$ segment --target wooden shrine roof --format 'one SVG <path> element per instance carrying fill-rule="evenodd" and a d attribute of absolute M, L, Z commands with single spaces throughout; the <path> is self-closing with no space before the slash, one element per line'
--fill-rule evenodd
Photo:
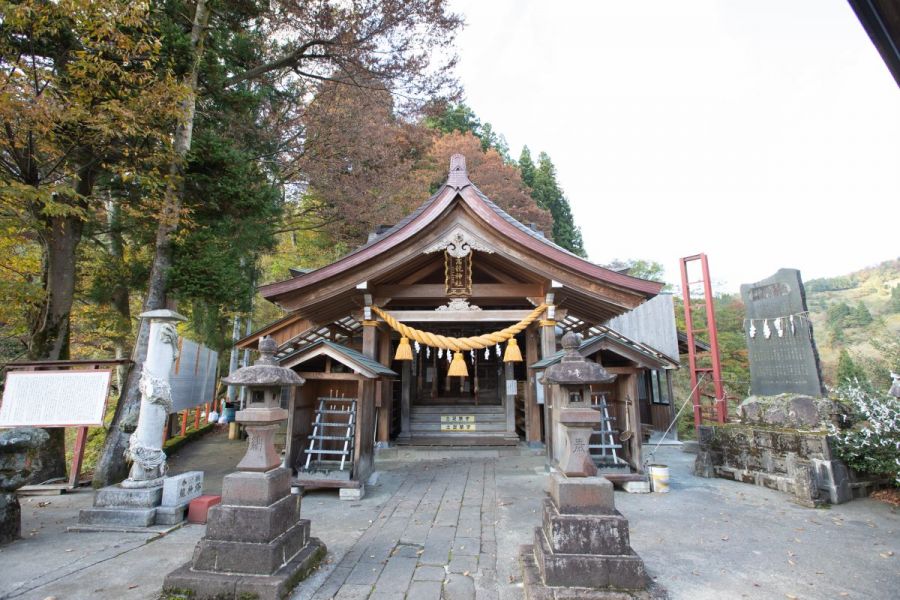
<path fill-rule="evenodd" d="M 566 250 L 511 216 L 485 195 L 469 180 L 463 156 L 454 155 L 447 181 L 432 197 L 402 220 L 367 243 L 329 265 L 307 272 L 298 271 L 289 279 L 260 287 L 262 296 L 291 312 L 284 320 L 241 340 L 238 346 L 247 347 L 262 335 L 280 327 L 292 326 L 298 334 L 301 323 L 308 329 L 318 327 L 359 311 L 363 305 L 363 293 L 371 293 L 378 299 L 376 288 L 402 293 L 404 284 L 427 282 L 416 274 L 433 275 L 437 259 L 443 260 L 441 253 L 430 252 L 430 248 L 460 228 L 488 250 L 476 252 L 474 266 L 510 276 L 508 285 L 487 284 L 480 287 L 489 304 L 499 307 L 524 309 L 541 301 L 545 293 L 554 292 L 556 306 L 589 322 L 600 323 L 630 310 L 660 292 L 663 284 L 638 278 L 596 265 Z M 382 293 L 392 310 L 398 303 L 398 294 Z M 431 305 L 418 306 L 406 296 L 408 308 L 424 308 Z M 506 295 L 492 293 L 500 289 L 517 291 Z M 418 285 L 420 291 L 429 286 Z M 436 301 L 436 293 L 428 301 Z"/>

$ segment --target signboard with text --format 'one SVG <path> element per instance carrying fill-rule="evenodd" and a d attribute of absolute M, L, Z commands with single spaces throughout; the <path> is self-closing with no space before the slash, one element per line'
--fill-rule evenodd
<path fill-rule="evenodd" d="M 0 411 L 0 428 L 34 426 L 39 427 L 102 426 L 111 378 L 111 370 L 91 370 L 87 371 L 11 371 L 7 373 Z"/>

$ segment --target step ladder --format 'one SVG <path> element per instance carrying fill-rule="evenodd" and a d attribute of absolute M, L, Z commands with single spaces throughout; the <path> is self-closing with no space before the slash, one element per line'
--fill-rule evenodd
<path fill-rule="evenodd" d="M 309 445 L 304 451 L 306 456 L 305 463 L 300 470 L 305 472 L 320 471 L 337 471 L 349 473 L 352 468 L 355 445 L 355 436 L 357 405 L 357 398 L 321 397 L 318 400 L 318 407 L 315 411 L 312 433 L 308 436 Z"/>
<path fill-rule="evenodd" d="M 619 432 L 610 425 L 617 419 L 609 415 L 608 407 L 605 394 L 591 394 L 591 407 L 601 413 L 600 423 L 597 429 L 594 429 L 592 437 L 597 434 L 600 439 L 600 444 L 588 444 L 589 451 L 594 461 L 599 466 L 615 466 L 628 464 L 618 456 L 617 451 L 621 449 L 622 445 L 615 442 L 614 436 Z"/>

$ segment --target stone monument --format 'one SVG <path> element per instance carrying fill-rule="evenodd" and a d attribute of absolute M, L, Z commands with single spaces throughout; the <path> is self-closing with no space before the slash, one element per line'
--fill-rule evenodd
<path fill-rule="evenodd" d="M 305 381 L 292 370 L 278 366 L 274 356 L 277 344 L 270 338 L 263 338 L 259 345 L 261 356 L 253 366 L 241 368 L 222 381 L 227 384 L 248 387 L 248 407 L 237 413 L 236 420 L 246 426 L 249 439 L 247 452 L 237 466 L 238 471 L 224 477 L 221 504 L 210 508 L 206 534 L 198 543 L 191 561 L 167 575 L 164 584 L 164 592 L 185 593 L 196 599 L 239 599 L 251 597 L 263 600 L 276 600 L 282 598 L 317 565 L 326 552 L 325 546 L 319 539 L 310 537 L 310 521 L 300 518 L 300 498 L 291 494 L 291 469 L 281 466 L 281 458 L 274 448 L 274 437 L 281 423 L 287 419 L 287 411 L 279 406 L 283 386 L 301 386 Z"/>
<path fill-rule="evenodd" d="M 781 269 L 772 276 L 754 284 L 741 285 L 741 294 L 746 310 L 745 332 L 749 354 L 751 381 L 751 394 L 758 396 L 771 396 L 786 393 L 819 397 L 824 395 L 819 358 L 813 337 L 812 325 L 808 314 L 804 287 L 798 269 Z"/>
<path fill-rule="evenodd" d="M 559 421 L 565 436 L 565 445 L 556 470 L 550 474 L 549 497 L 544 499 L 542 526 L 535 529 L 534 544 L 520 547 L 525 593 L 527 600 L 548 600 L 569 598 L 582 600 L 640 598 L 665 598 L 665 592 L 653 586 L 645 571 L 643 560 L 630 548 L 628 522 L 615 508 L 612 482 L 596 475 L 597 470 L 588 451 L 588 441 L 593 429 L 600 422 L 601 414 L 590 407 L 590 384 L 611 382 L 614 378 L 600 364 L 586 360 L 578 353 L 579 337 L 571 332 L 563 336 L 562 345 L 566 353 L 560 362 L 547 369 L 542 382 L 551 385 L 553 407 L 559 407 Z"/>
<path fill-rule="evenodd" d="M 739 423 L 732 423 L 727 427 L 701 426 L 698 431 L 699 450 L 694 469 L 696 475 L 703 477 L 722 477 L 779 490 L 792 495 L 795 502 L 812 507 L 830 502 L 836 504 L 852 498 L 847 467 L 833 455 L 828 441 L 829 424 L 835 411 L 834 403 L 825 396 L 811 322 L 808 315 L 804 287 L 798 270 L 781 269 L 772 276 L 759 282 L 741 286 L 741 295 L 746 307 L 745 333 L 749 354 L 752 395 L 744 400 L 738 408 Z"/>
<path fill-rule="evenodd" d="M 97 490 L 92 508 L 80 511 L 78 529 L 88 529 L 92 526 L 107 527 L 147 527 L 155 524 L 157 509 L 161 502 L 166 471 L 166 456 L 162 448 L 164 429 L 172 403 L 169 375 L 178 353 L 177 322 L 187 320 L 182 315 L 166 309 L 143 312 L 141 318 L 150 319 L 148 346 L 140 381 L 141 400 L 137 426 L 129 441 L 126 458 L 132 462 L 128 478 L 119 484 Z"/>

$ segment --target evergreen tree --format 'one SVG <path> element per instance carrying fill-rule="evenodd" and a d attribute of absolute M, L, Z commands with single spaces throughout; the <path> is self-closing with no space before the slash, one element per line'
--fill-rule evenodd
<path fill-rule="evenodd" d="M 870 386 L 868 378 L 863 368 L 856 363 L 846 349 L 842 349 L 840 353 L 838 363 L 836 375 L 837 385 L 843 385 L 857 383 L 862 387 L 868 389 Z"/>
<path fill-rule="evenodd" d="M 580 229 L 575 225 L 570 206 L 557 181 L 555 167 L 547 153 L 541 152 L 539 156 L 538 165 L 534 172 L 532 187 L 532 195 L 539 207 L 550 211 L 554 222 L 552 234 L 553 241 L 564 248 L 580 256 L 586 256 Z"/>
<path fill-rule="evenodd" d="M 535 170 L 536 168 L 531 155 L 530 150 L 526 144 L 521 151 L 518 163 L 519 169 L 523 182 L 531 189 L 534 185 Z"/>
<path fill-rule="evenodd" d="M 891 297 L 888 306 L 888 311 L 896 313 L 896 312 L 900 312 L 900 283 L 892 288 L 891 293 Z"/>
<path fill-rule="evenodd" d="M 853 321 L 856 326 L 864 326 L 873 322 L 873 318 L 870 312 L 864 303 L 861 300 L 853 311 Z"/>
<path fill-rule="evenodd" d="M 480 139 L 482 131 L 482 125 L 479 119 L 472 109 L 463 103 L 447 105 L 444 110 L 435 116 L 427 117 L 424 122 L 427 127 L 438 130 L 443 133 L 451 133 L 455 131 L 462 133 L 470 132 Z"/>

